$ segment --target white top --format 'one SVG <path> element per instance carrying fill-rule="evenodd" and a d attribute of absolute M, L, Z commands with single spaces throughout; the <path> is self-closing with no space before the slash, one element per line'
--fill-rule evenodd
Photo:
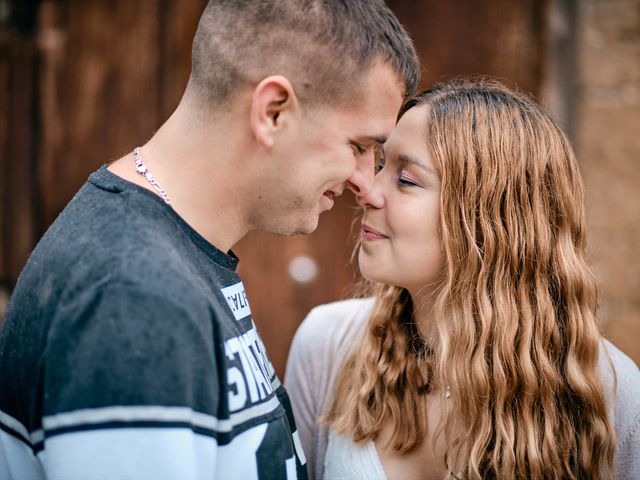
<path fill-rule="evenodd" d="M 289 392 L 301 442 L 307 458 L 310 479 L 386 478 L 374 445 L 356 446 L 349 438 L 332 436 L 330 448 L 331 453 L 327 453 L 329 434 L 327 428 L 319 425 L 318 418 L 327 412 L 332 398 L 335 381 L 344 360 L 364 333 L 374 299 L 354 299 L 318 306 L 309 313 L 295 335 L 289 356 L 285 379 L 285 385 Z M 634 362 L 609 342 L 603 341 L 615 369 L 617 384 L 613 406 L 613 419 L 617 442 L 614 467 L 618 480 L 640 480 L 640 372 Z M 602 380 L 606 391 L 612 388 L 612 377 L 606 356 L 601 354 L 600 368 Z"/>
<path fill-rule="evenodd" d="M 334 480 L 387 480 L 383 467 L 377 454 L 376 448 L 374 443 L 370 441 L 363 445 L 357 445 L 348 436 L 336 435 L 332 432 L 329 432 L 328 441 L 324 465 L 324 478 Z"/>

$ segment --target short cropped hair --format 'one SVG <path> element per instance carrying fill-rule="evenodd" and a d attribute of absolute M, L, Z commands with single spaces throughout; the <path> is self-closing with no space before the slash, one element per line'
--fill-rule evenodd
<path fill-rule="evenodd" d="M 420 81 L 419 62 L 410 38 L 395 16 L 382 0 L 210 0 L 202 15 L 193 41 L 192 58 L 192 70 L 187 92 L 195 95 L 198 104 L 217 108 L 231 99 L 240 87 L 260 80 L 270 75 L 282 74 L 291 81 L 297 96 L 307 102 L 319 101 L 329 104 L 344 103 L 350 99 L 363 73 L 377 62 L 386 63 L 396 72 L 407 96 L 413 94 Z"/>

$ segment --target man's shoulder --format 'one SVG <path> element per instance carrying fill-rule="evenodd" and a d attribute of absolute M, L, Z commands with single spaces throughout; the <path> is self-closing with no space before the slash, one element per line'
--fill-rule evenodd
<path fill-rule="evenodd" d="M 108 195 L 102 204 L 89 192 L 93 187 L 85 185 L 39 243 L 22 272 L 11 299 L 5 319 L 5 332 L 13 331 L 16 338 L 22 332 L 28 332 L 31 338 L 48 338 L 51 334 L 74 335 L 87 326 L 105 331 L 96 337 L 96 342 L 105 335 L 128 335 L 132 338 L 144 337 L 146 331 L 138 328 L 141 322 L 126 321 L 146 318 L 149 326 L 166 335 L 176 331 L 174 324 L 177 318 L 187 325 L 205 325 L 218 310 L 224 298 L 215 290 L 225 286 L 212 270 L 216 264 L 180 233 L 177 227 L 157 213 L 163 206 L 154 211 L 154 198 L 148 198 L 141 208 L 133 208 L 144 212 L 131 214 L 131 202 L 122 197 L 114 199 Z M 109 325 L 123 319 L 117 332 L 112 332 Z"/>
<path fill-rule="evenodd" d="M 201 253 L 178 223 L 177 216 L 154 198 L 137 191 L 113 192 L 102 190 L 88 181 L 65 208 L 35 248 L 25 268 L 23 276 L 30 288 L 46 277 L 49 282 L 58 280 L 67 288 L 77 284 L 79 289 L 83 289 L 118 278 L 123 281 L 135 284 L 142 284 L 151 289 L 159 283 L 164 289 L 183 284 L 186 292 L 193 291 L 196 271 L 193 267 L 194 262 L 205 263 L 207 257 Z"/>

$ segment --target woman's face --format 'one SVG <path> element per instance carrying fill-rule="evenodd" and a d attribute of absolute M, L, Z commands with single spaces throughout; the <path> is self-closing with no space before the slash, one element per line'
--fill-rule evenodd
<path fill-rule="evenodd" d="M 375 177 L 373 187 L 369 193 L 358 200 L 364 208 L 361 232 L 361 246 L 358 257 L 360 269 L 366 279 L 405 288 L 415 297 L 430 293 L 440 277 L 444 264 L 444 257 L 438 231 L 440 180 L 433 165 L 427 143 L 427 105 L 413 107 L 403 115 L 384 146 L 384 161 Z"/>

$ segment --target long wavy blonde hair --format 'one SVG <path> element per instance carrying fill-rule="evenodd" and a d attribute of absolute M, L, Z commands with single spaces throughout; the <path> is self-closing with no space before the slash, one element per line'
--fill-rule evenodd
<path fill-rule="evenodd" d="M 386 421 L 394 427 L 391 442 L 396 451 L 408 452 L 424 441 L 426 414 L 423 393 L 449 387 L 451 392 L 437 430 L 436 437 L 444 439 L 444 463 L 451 478 L 478 479 L 580 479 L 613 476 L 615 436 L 598 370 L 601 337 L 596 317 L 596 283 L 585 258 L 586 230 L 583 203 L 584 191 L 573 150 L 566 136 L 543 109 L 526 97 L 487 81 L 448 83 L 429 90 L 409 101 L 401 114 L 416 106 L 427 105 L 426 139 L 441 182 L 439 229 L 447 263 L 434 305 L 434 344 L 427 347 L 414 326 L 412 298 L 405 289 L 377 284 L 372 291 L 377 300 L 365 336 L 346 361 L 338 377 L 333 402 L 325 420 L 338 434 L 349 434 L 358 444 L 375 439 Z"/>

